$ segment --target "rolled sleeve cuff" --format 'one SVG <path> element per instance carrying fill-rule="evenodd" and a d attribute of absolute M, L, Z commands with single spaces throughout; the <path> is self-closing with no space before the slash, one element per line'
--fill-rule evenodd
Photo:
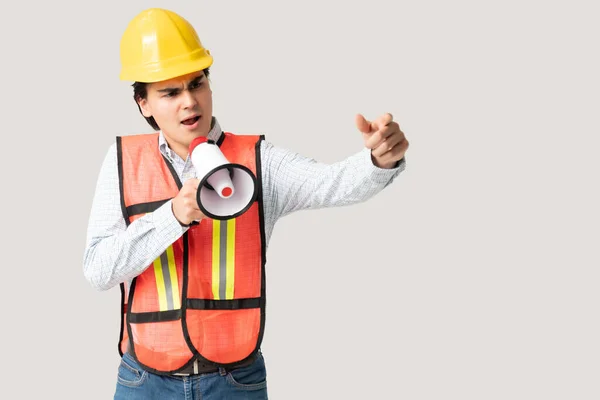
<path fill-rule="evenodd" d="M 377 183 L 387 183 L 392 179 L 396 177 L 405 169 L 406 165 L 406 159 L 404 158 L 397 162 L 396 166 L 392 168 L 386 169 L 376 166 L 373 162 L 371 155 L 371 150 L 365 147 L 363 151 L 364 159 L 365 163 L 370 174 L 371 180 Z"/>

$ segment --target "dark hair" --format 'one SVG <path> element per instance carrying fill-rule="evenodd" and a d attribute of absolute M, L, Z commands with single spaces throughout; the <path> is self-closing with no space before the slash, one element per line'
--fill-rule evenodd
<path fill-rule="evenodd" d="M 147 95 L 147 83 L 141 82 L 134 82 L 132 85 L 134 92 L 133 96 L 139 111 L 143 115 L 141 108 L 138 101 L 142 99 L 146 99 Z M 156 131 L 161 130 L 153 117 L 144 117 L 149 125 Z M 206 78 L 210 77 L 209 76 L 209 67 L 203 70 Z"/>

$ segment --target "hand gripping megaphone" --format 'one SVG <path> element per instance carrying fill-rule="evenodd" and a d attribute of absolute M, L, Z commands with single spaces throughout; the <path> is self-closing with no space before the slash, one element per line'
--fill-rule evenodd
<path fill-rule="evenodd" d="M 196 196 L 197 203 L 201 211 L 209 218 L 220 220 L 235 218 L 247 211 L 255 200 L 257 195 L 256 176 L 245 166 L 229 162 L 215 142 L 204 137 L 198 137 L 190 144 L 189 151 L 191 161 L 196 171 L 197 177 L 200 181 Z"/>

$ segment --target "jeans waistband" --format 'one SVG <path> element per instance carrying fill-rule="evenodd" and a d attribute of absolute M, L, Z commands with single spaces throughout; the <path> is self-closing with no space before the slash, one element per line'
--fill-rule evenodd
<path fill-rule="evenodd" d="M 256 359 L 261 350 L 256 351 L 247 360 L 239 364 L 237 364 L 231 367 L 219 367 L 212 364 L 204 363 L 196 358 L 194 362 L 182 370 L 176 373 L 172 373 L 172 375 L 179 376 L 186 376 L 202 374 L 217 372 L 222 371 L 229 371 L 251 365 Z M 128 354 L 135 359 L 135 358 L 128 350 Z"/>

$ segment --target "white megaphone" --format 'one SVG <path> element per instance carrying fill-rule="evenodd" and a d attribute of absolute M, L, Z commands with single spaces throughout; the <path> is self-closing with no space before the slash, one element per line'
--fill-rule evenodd
<path fill-rule="evenodd" d="M 215 142 L 204 137 L 197 137 L 191 144 L 189 148 L 190 157 L 200 183 L 197 191 L 196 200 L 201 211 L 209 218 L 220 220 L 235 218 L 247 211 L 252 205 L 257 196 L 256 177 L 246 166 L 229 162 Z"/>

